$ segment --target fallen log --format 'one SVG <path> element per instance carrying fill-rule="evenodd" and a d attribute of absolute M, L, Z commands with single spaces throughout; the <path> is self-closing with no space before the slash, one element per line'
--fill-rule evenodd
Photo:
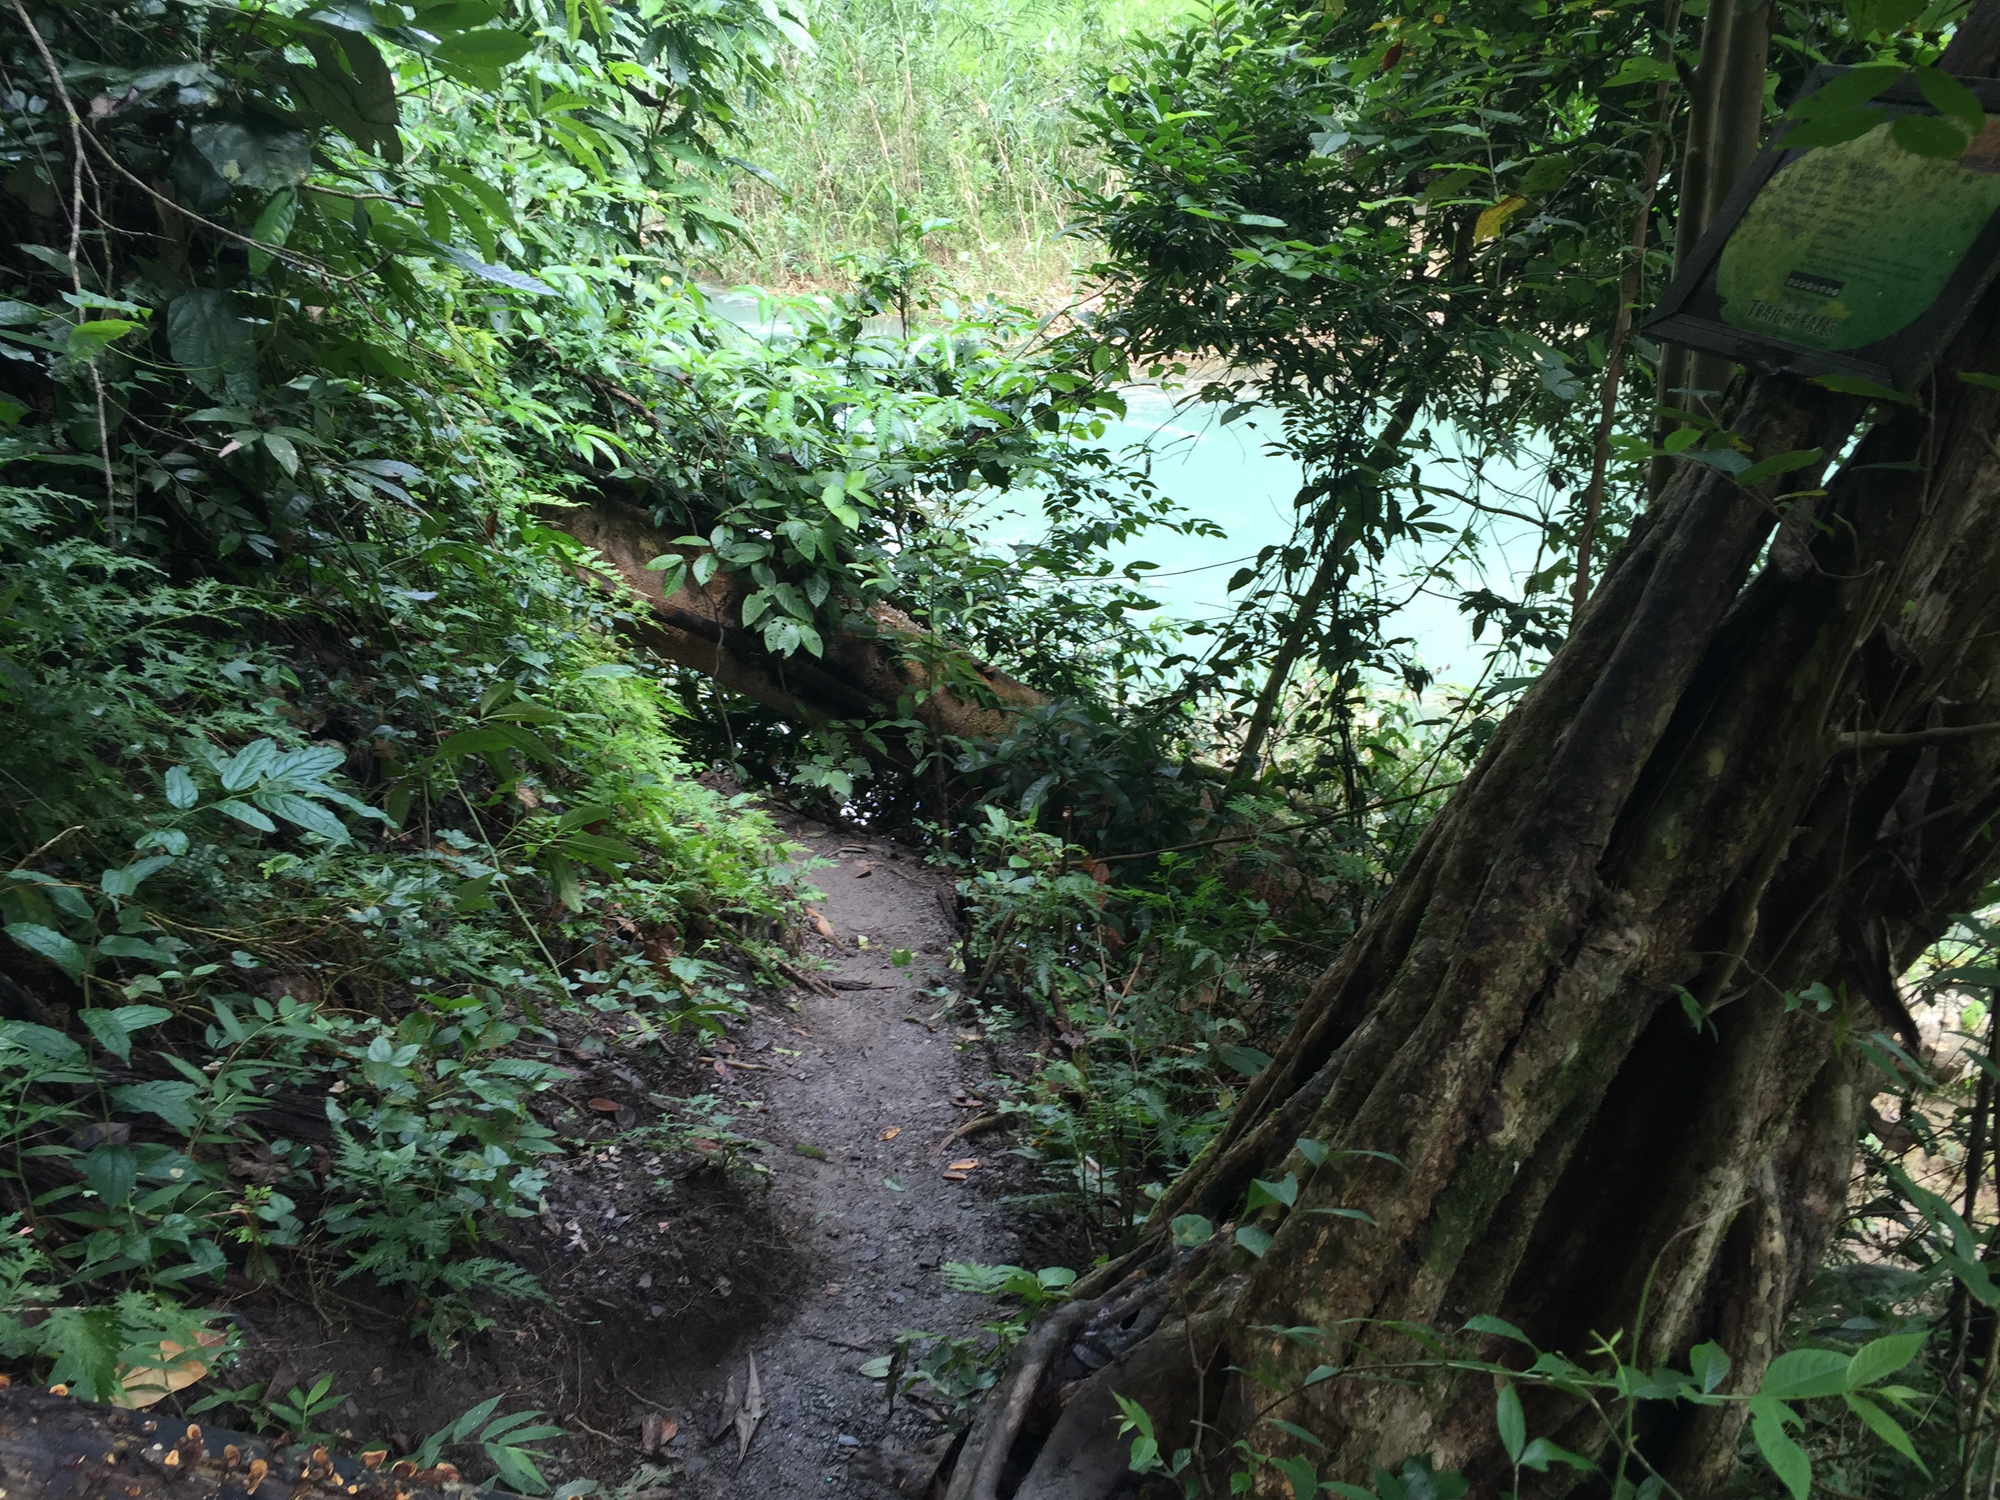
<path fill-rule="evenodd" d="M 648 648 L 796 721 L 812 725 L 836 721 L 903 717 L 899 704 L 914 703 L 916 715 L 938 735 L 991 740 L 1004 736 L 1021 710 L 1047 704 L 1045 695 L 963 650 L 938 640 L 910 617 L 883 603 L 870 607 L 862 630 L 827 634 L 821 658 L 801 652 L 782 658 L 765 649 L 760 631 L 742 626 L 741 605 L 750 588 L 736 576 L 720 569 L 703 585 L 688 576 L 671 594 L 664 589 L 665 573 L 647 566 L 660 556 L 677 555 L 691 562 L 703 549 L 674 543 L 637 507 L 603 497 L 588 505 L 547 509 L 543 519 L 593 549 L 609 568 L 579 567 L 585 579 L 630 601 L 635 594 L 648 610 L 635 633 Z"/>
<path fill-rule="evenodd" d="M 53 1390 L 0 1387 L 0 1497 L 8 1500 L 310 1500 L 502 1500 L 463 1481 L 455 1467 L 444 1463 L 421 1469 L 407 1459 L 389 1463 L 386 1450 L 369 1451 L 352 1458 L 333 1455 L 323 1446 L 294 1443 L 277 1446 L 262 1439 L 188 1423 L 176 1418 L 76 1400 Z"/>

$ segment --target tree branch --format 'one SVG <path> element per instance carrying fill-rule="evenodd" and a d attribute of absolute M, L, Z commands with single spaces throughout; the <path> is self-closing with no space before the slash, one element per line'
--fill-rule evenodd
<path fill-rule="evenodd" d="M 1839 733 L 1835 738 L 1835 751 L 1877 751 L 1913 748 L 2000 733 L 2000 721 L 1962 726 L 1945 726 L 1918 731 L 1895 733 L 1868 731 L 1854 731 Z"/>

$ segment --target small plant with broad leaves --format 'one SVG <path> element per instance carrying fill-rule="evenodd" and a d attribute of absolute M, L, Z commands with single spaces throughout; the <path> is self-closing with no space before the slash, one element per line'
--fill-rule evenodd
<path fill-rule="evenodd" d="M 565 1429 L 542 1421 L 540 1411 L 528 1410 L 495 1416 L 500 1398 L 492 1397 L 467 1410 L 452 1423 L 427 1437 L 411 1457 L 419 1467 L 430 1467 L 454 1448 L 474 1447 L 485 1456 L 499 1482 L 519 1494 L 537 1496 L 549 1493 L 550 1485 L 536 1461 L 548 1456 L 532 1444 L 566 1435 Z"/>

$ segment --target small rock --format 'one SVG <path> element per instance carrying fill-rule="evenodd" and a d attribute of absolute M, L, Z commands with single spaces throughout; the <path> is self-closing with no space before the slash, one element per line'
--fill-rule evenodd
<path fill-rule="evenodd" d="M 854 1436 L 846 1434 L 840 1434 L 837 1438 L 838 1445 L 844 1448 L 857 1448 L 861 1446 L 860 1440 Z"/>

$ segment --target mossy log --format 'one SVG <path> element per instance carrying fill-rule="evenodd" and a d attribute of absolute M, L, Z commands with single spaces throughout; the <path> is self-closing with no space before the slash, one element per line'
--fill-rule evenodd
<path fill-rule="evenodd" d="M 150 1413 L 80 1401 L 44 1390 L 12 1386 L 0 1390 L 0 1500 L 336 1500 L 501 1500 L 463 1481 L 448 1463 L 420 1470 L 408 1460 L 392 1461 L 384 1451 L 337 1457 L 318 1445 L 290 1444 L 280 1448 L 261 1440 Z"/>
<path fill-rule="evenodd" d="M 782 658 L 765 649 L 760 632 L 743 627 L 741 608 L 750 588 L 735 574 L 719 570 L 702 586 L 688 576 L 672 594 L 665 592 L 665 573 L 647 565 L 670 553 L 692 561 L 700 549 L 676 545 L 638 508 L 606 497 L 586 506 L 551 509 L 545 519 L 593 549 L 610 569 L 583 569 L 590 581 L 642 604 L 647 613 L 634 633 L 660 655 L 710 676 L 722 686 L 804 724 L 917 716 L 938 735 L 990 740 L 1005 735 L 1019 711 L 1047 703 L 1046 696 L 948 642 L 940 641 L 907 616 L 883 603 L 871 607 L 858 629 L 826 635 L 821 657 L 801 651 Z"/>

